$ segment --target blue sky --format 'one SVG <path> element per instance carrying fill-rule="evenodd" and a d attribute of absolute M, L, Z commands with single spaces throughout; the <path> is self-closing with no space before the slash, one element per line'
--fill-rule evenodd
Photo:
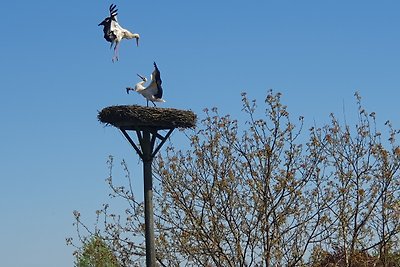
<path fill-rule="evenodd" d="M 140 46 L 136 48 L 134 40 L 122 42 L 120 49 L 120 62 L 111 63 L 112 52 L 103 37 L 102 29 L 96 25 L 107 16 L 109 1 L 10 1 L 1 4 L 3 22 L 1 38 L 0 82 L 1 86 L 0 111 L 2 123 L 0 134 L 0 211 L 0 254 L 3 266 L 67 267 L 73 265 L 72 248 L 65 246 L 65 237 L 74 235 L 72 210 L 79 210 L 90 226 L 95 210 L 108 200 L 105 179 L 108 173 L 105 162 L 110 154 L 115 156 L 116 162 L 126 159 L 137 182 L 137 191 L 141 194 L 141 165 L 132 149 L 116 129 L 100 125 L 96 117 L 97 111 L 109 105 L 126 104 L 145 104 L 145 100 L 137 94 L 126 95 L 124 87 L 138 83 L 137 72 L 148 76 L 152 70 L 152 62 L 156 61 L 161 71 L 166 102 L 161 106 L 193 110 L 202 118 L 202 108 L 217 106 L 223 114 L 228 112 L 233 118 L 243 119 L 241 112 L 240 93 L 246 91 L 250 97 L 262 100 L 269 88 L 283 93 L 282 99 L 294 116 L 304 115 L 306 124 L 324 124 L 332 111 L 342 117 L 345 108 L 347 118 L 356 117 L 354 91 L 359 91 L 368 110 L 376 112 L 380 123 L 390 119 L 396 128 L 400 128 L 398 101 L 400 85 L 400 22 L 398 1 L 206 1 L 114 1 L 119 10 L 119 20 L 122 26 L 141 34 Z M 182 132 L 174 132 L 172 142 L 180 143 L 185 142 Z"/>

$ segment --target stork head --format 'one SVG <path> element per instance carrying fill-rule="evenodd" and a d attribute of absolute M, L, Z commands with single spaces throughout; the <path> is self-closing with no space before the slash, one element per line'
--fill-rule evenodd
<path fill-rule="evenodd" d="M 124 29 L 123 33 L 123 37 L 121 38 L 131 39 L 135 38 L 136 39 L 136 43 L 138 47 L 139 45 L 139 43 L 140 35 L 136 33 L 133 33 L 129 31 Z"/>
<path fill-rule="evenodd" d="M 139 42 L 140 36 L 139 34 L 133 34 L 135 35 L 134 39 L 135 37 L 137 46 L 139 46 Z"/>
<path fill-rule="evenodd" d="M 143 76 L 142 76 L 139 74 L 136 75 L 142 79 L 142 81 L 147 82 L 147 78 Z"/>

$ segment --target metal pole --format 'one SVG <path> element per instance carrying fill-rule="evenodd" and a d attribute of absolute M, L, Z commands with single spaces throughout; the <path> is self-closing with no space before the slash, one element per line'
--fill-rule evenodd
<path fill-rule="evenodd" d="M 137 136 L 140 143 L 141 152 L 124 128 L 120 128 L 123 134 L 139 155 L 143 162 L 144 188 L 145 225 L 145 232 L 146 254 L 146 267 L 155 267 L 156 262 L 155 251 L 154 219 L 153 208 L 153 191 L 152 168 L 153 159 L 162 146 L 171 134 L 174 129 L 170 129 L 166 135 L 167 136 L 162 136 L 155 131 L 151 131 L 147 129 L 140 130 L 136 130 Z M 160 145 L 159 143 L 155 149 L 156 138 L 161 140 Z"/>
<path fill-rule="evenodd" d="M 146 253 L 146 267 L 155 267 L 155 252 L 154 229 L 153 202 L 152 169 L 152 163 L 153 159 L 152 152 L 152 146 L 149 131 L 143 131 L 143 136 L 141 145 L 142 147 L 143 156 L 144 188 L 144 195 L 145 217 L 145 231 Z"/>

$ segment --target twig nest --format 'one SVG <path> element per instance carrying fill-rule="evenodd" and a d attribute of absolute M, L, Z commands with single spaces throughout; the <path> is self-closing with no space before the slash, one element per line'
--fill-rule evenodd
<path fill-rule="evenodd" d="M 195 114 L 191 111 L 181 110 L 170 108 L 147 107 L 135 105 L 120 105 L 118 106 L 113 106 L 107 107 L 100 111 L 98 115 L 98 119 L 102 123 L 126 130 L 132 130 L 153 129 L 157 130 L 179 128 L 190 128 L 195 126 L 197 118 Z"/>

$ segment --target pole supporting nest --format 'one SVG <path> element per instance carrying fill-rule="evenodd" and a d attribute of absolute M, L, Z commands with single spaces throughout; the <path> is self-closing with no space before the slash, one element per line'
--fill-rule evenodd
<path fill-rule="evenodd" d="M 150 149 L 152 152 L 150 156 L 152 158 L 156 157 L 155 156 L 167 140 L 172 133 L 174 129 L 169 129 L 169 130 L 165 136 L 160 135 L 158 132 L 149 132 L 151 136 Z M 137 135 L 141 148 L 140 150 L 137 145 L 134 142 L 125 129 L 121 128 L 120 129 L 121 131 L 125 137 L 135 150 L 143 161 L 148 159 L 144 158 L 143 150 L 143 146 L 145 143 L 143 136 L 145 132 L 140 132 L 142 131 L 136 130 Z M 155 146 L 156 139 L 162 140 L 161 141 L 154 150 L 154 144 Z"/>
<path fill-rule="evenodd" d="M 98 119 L 103 123 L 114 126 L 120 130 L 142 160 L 143 164 L 144 188 L 145 224 L 146 262 L 146 267 L 154 267 L 156 264 L 155 242 L 154 229 L 153 194 L 152 163 L 154 158 L 166 141 L 170 136 L 175 128 L 190 128 L 195 126 L 196 122 L 196 116 L 193 112 L 174 109 L 159 108 L 135 106 L 111 106 L 103 109 L 98 115 Z M 133 140 L 127 131 L 136 131 L 140 148 Z M 158 133 L 159 130 L 169 130 L 164 137 Z M 156 145 L 157 138 L 161 141 Z"/>

